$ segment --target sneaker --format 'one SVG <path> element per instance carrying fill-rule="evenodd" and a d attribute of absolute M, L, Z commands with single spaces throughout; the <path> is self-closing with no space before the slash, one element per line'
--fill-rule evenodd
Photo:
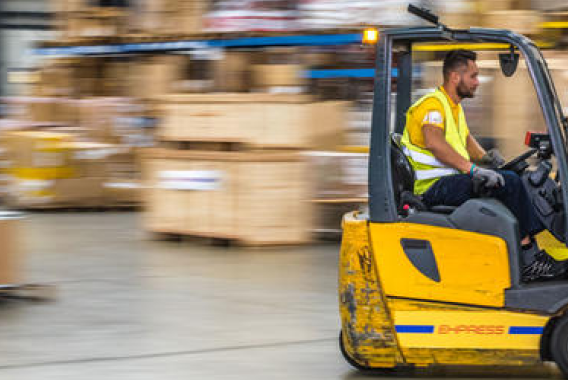
<path fill-rule="evenodd" d="M 537 241 L 531 241 L 531 243 L 527 245 L 522 247 L 521 252 L 521 265 L 525 268 L 531 264 L 536 260 L 536 256 L 538 255 L 541 250 L 538 246 L 536 242 Z"/>
<path fill-rule="evenodd" d="M 530 264 L 524 267 L 522 274 L 522 282 L 530 282 L 538 280 L 551 280 L 565 277 L 568 269 L 568 261 L 557 261 L 549 255 L 544 250 L 540 250 L 535 256 L 535 260 Z"/>

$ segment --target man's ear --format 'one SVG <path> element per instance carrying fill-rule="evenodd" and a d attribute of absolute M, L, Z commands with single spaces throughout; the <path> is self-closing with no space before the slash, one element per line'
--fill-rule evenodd
<path fill-rule="evenodd" d="M 451 73 L 450 71 L 450 82 L 455 85 L 458 85 L 460 81 L 460 73 L 456 71 L 452 71 Z"/>

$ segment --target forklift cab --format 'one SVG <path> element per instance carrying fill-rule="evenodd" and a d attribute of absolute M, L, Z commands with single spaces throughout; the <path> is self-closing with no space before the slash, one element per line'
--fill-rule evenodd
<path fill-rule="evenodd" d="M 532 365 L 546 361 L 555 361 L 564 373 L 568 370 L 568 280 L 524 284 L 521 280 L 520 239 L 517 220 L 503 204 L 492 198 L 473 198 L 457 208 L 442 207 L 408 213 L 400 208 L 400 193 L 412 190 L 414 179 L 412 169 L 398 145 L 397 137 L 404 129 L 407 111 L 411 104 L 414 46 L 423 43 L 477 44 L 481 43 L 502 44 L 509 52 L 500 56 L 502 71 L 507 76 L 514 75 L 516 51 L 523 56 L 540 105 L 547 133 L 528 140 L 531 149 L 506 163 L 505 167 L 521 174 L 534 172 L 527 163 L 528 158 L 536 155 L 536 164 L 555 158 L 556 178 L 549 178 L 559 196 L 558 206 L 564 211 L 562 223 L 557 226 L 555 236 L 562 243 L 568 242 L 567 222 L 568 206 L 562 199 L 568 199 L 568 169 L 566 145 L 567 124 L 546 63 L 540 51 L 530 39 L 510 31 L 475 28 L 455 31 L 437 23 L 437 26 L 383 30 L 377 43 L 375 86 L 369 162 L 369 214 L 349 213 L 342 219 L 343 235 L 339 266 L 339 299 L 342 324 L 340 346 L 346 360 L 359 369 L 392 369 L 435 365 Z M 393 90 L 393 73 L 397 73 L 396 96 Z M 518 136 L 520 146 L 524 137 Z"/>

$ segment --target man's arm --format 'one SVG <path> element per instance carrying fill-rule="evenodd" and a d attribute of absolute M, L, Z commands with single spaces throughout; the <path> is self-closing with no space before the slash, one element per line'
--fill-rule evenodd
<path fill-rule="evenodd" d="M 435 158 L 443 163 L 464 173 L 468 173 L 471 169 L 472 163 L 464 158 L 449 145 L 445 138 L 443 129 L 434 125 L 428 124 L 424 124 L 422 128 L 424 139 L 425 148 L 432 152 Z"/>
<path fill-rule="evenodd" d="M 469 154 L 472 161 L 477 163 L 481 161 L 481 159 L 485 156 L 487 152 L 483 149 L 476 139 L 469 132 L 466 142 L 466 147 L 468 154 Z"/>

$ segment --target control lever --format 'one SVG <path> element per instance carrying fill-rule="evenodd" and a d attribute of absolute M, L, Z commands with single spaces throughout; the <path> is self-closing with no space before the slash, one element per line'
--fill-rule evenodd
<path fill-rule="evenodd" d="M 549 161 L 545 160 L 540 162 L 540 163 L 536 170 L 530 173 L 528 179 L 532 186 L 536 187 L 540 187 L 549 176 L 552 169 L 552 165 Z"/>

